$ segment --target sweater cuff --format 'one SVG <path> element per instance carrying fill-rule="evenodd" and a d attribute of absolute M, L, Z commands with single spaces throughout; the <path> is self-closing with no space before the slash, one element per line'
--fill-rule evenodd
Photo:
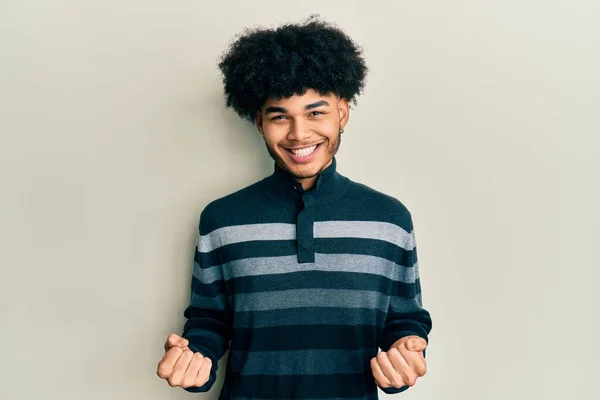
<path fill-rule="evenodd" d="M 389 394 L 396 394 L 404 391 L 408 389 L 409 389 L 410 386 L 407 385 L 400 388 L 388 387 L 390 388 L 380 388 L 384 393 Z"/>
<path fill-rule="evenodd" d="M 188 348 L 194 352 L 199 352 L 206 357 L 210 358 L 212 362 L 211 370 L 209 376 L 209 380 L 203 385 L 198 387 L 194 386 L 183 389 L 189 392 L 195 393 L 200 392 L 205 392 L 209 391 L 216 380 L 216 374 L 218 366 L 218 362 L 211 356 L 209 351 L 197 345 L 192 344 L 189 340 Z"/>
<path fill-rule="evenodd" d="M 410 330 L 402 330 L 395 332 L 390 332 L 383 338 L 382 342 L 379 347 L 384 351 L 388 351 L 393 344 L 400 339 L 404 337 L 411 336 L 417 336 L 423 338 L 429 345 L 429 338 L 427 332 L 417 329 L 412 329 Z"/>

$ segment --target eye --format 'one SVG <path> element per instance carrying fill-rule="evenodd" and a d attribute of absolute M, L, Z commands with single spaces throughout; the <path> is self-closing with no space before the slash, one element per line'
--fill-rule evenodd
<path fill-rule="evenodd" d="M 312 111 L 310 115 L 319 115 L 324 113 L 320 111 Z"/>
<path fill-rule="evenodd" d="M 280 120 L 286 117 L 283 115 L 278 115 L 270 119 L 273 120 Z"/>

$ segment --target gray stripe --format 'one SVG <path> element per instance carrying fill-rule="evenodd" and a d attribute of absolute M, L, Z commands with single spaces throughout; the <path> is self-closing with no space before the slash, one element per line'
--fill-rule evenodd
<path fill-rule="evenodd" d="M 409 233 L 402 228 L 392 223 L 376 221 L 322 221 L 314 223 L 314 238 L 359 238 L 383 240 L 394 244 L 407 250 L 411 250 L 415 246 L 414 232 Z M 197 245 L 198 251 L 206 253 L 229 244 L 251 241 L 268 240 L 296 240 L 296 225 L 284 223 L 264 223 L 258 224 L 237 225 L 219 228 L 205 235 L 198 235 Z"/>
<path fill-rule="evenodd" d="M 302 271 L 320 271 L 368 273 L 384 276 L 389 279 L 407 283 L 414 283 L 418 277 L 418 262 L 411 266 L 401 266 L 392 261 L 379 257 L 369 255 L 349 254 L 327 254 L 315 253 L 315 264 L 299 264 L 296 255 L 275 257 L 259 257 L 242 259 L 207 268 L 202 268 L 195 262 L 193 273 L 196 278 L 205 283 L 211 283 L 220 279 L 228 280 L 234 278 L 249 276 L 257 276 L 267 274 L 281 274 Z"/>
<path fill-rule="evenodd" d="M 356 238 L 375 239 L 389 242 L 407 250 L 412 250 L 411 234 L 400 227 L 392 223 L 376 221 L 323 221 L 314 223 L 315 237 L 324 238 Z"/>
<path fill-rule="evenodd" d="M 218 280 L 223 280 L 222 267 L 221 265 L 217 265 L 212 267 L 206 268 L 202 268 L 199 263 L 195 261 L 193 269 L 193 276 L 201 282 L 207 284 L 213 283 Z"/>
<path fill-rule="evenodd" d="M 230 244 L 248 241 L 263 240 L 292 240 L 296 238 L 296 225 L 284 223 L 265 223 L 261 224 L 253 224 L 230 226 L 220 228 L 213 231 L 206 235 L 199 235 L 197 244 L 199 252 L 209 252 L 220 247 Z"/>
<path fill-rule="evenodd" d="M 355 374 L 364 372 L 365 361 L 376 355 L 377 351 L 373 349 L 362 349 L 358 350 L 346 349 L 311 349 L 307 350 L 263 351 L 254 351 L 248 352 L 232 351 L 229 356 L 234 364 L 240 362 L 244 365 L 240 372 L 244 375 L 298 375 L 321 374 L 325 375 L 334 374 Z"/>
<path fill-rule="evenodd" d="M 320 289 L 308 288 L 306 289 L 295 289 L 270 292 L 241 293 L 234 295 L 234 312 L 253 311 L 293 308 L 298 307 L 335 307 L 358 308 L 376 308 L 386 312 L 389 304 L 389 298 L 381 293 L 373 291 L 354 290 L 342 289 Z"/>

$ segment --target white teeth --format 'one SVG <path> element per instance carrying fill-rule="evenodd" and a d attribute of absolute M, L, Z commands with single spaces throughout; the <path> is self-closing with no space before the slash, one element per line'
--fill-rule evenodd
<path fill-rule="evenodd" d="M 296 149 L 292 149 L 293 154 L 297 156 L 301 156 L 301 157 L 309 155 L 316 149 L 317 145 L 314 145 L 309 147 L 297 150 Z"/>

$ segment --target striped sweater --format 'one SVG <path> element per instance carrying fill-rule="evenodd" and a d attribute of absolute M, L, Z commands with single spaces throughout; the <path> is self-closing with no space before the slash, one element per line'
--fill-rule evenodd
<path fill-rule="evenodd" d="M 290 174 L 275 163 L 273 174 L 256 183 L 209 203 L 201 213 L 191 288 L 191 300 L 183 315 L 187 318 L 183 333 L 191 349 L 211 358 L 213 362 L 209 381 L 201 387 L 186 388 L 191 392 L 207 392 L 215 382 L 219 360 L 229 348 L 224 381 L 219 399 L 377 399 L 377 388 L 370 367 L 370 359 L 378 353 L 378 347 L 385 351 L 398 339 L 407 335 L 417 335 L 427 340 L 432 326 L 430 314 L 423 308 L 412 219 L 408 210 L 399 200 L 351 180 L 336 171 L 336 157 L 320 174 L 314 187 L 305 192 Z M 382 389 L 387 393 L 406 391 L 406 387 Z"/>

